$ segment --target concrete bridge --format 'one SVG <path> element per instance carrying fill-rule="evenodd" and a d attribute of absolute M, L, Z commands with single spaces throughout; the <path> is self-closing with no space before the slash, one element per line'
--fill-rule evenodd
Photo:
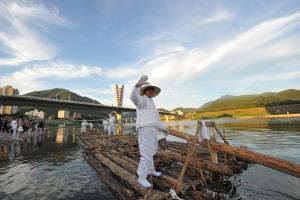
<path fill-rule="evenodd" d="M 120 113 L 123 112 L 136 112 L 135 108 L 123 107 L 112 106 L 108 105 L 91 103 L 80 102 L 68 100 L 55 99 L 38 97 L 26 96 L 16 96 L 0 95 L 0 105 L 9 106 L 26 106 L 45 107 L 49 107 L 63 109 L 77 109 L 88 110 L 111 111 L 115 111 Z M 169 112 L 161 110 L 159 110 L 160 114 L 163 115 L 169 115 L 176 116 L 176 114 Z"/>

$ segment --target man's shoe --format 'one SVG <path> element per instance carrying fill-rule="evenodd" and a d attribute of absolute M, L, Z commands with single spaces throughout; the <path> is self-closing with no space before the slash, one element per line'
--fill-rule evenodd
<path fill-rule="evenodd" d="M 161 172 L 156 171 L 152 171 L 150 174 L 156 177 L 157 177 L 161 176 Z"/>
<path fill-rule="evenodd" d="M 138 182 L 139 184 L 145 188 L 150 188 L 152 186 L 150 182 L 145 179 L 140 179 L 139 177 Z"/>

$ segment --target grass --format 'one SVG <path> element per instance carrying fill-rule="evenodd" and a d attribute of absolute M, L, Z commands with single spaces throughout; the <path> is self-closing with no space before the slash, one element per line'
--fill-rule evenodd
<path fill-rule="evenodd" d="M 219 118 L 223 118 L 234 117 L 232 118 L 240 117 L 257 116 L 261 116 L 268 115 L 270 114 L 265 107 L 259 107 L 255 108 L 238 109 L 232 110 L 219 111 L 211 112 L 205 112 L 197 113 L 196 112 L 195 117 L 199 119 L 201 118 L 204 119 Z"/>

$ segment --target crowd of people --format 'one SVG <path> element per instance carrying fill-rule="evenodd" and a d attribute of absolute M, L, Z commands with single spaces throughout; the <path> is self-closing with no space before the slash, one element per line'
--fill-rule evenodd
<path fill-rule="evenodd" d="M 87 129 L 87 126 L 89 126 L 89 129 L 92 130 L 93 130 L 94 124 L 92 122 L 88 122 L 84 119 L 83 118 L 81 125 L 81 133 L 85 133 Z"/>
<path fill-rule="evenodd" d="M 42 120 L 38 121 L 20 118 L 6 117 L 0 117 L 0 134 L 5 134 L 9 135 L 12 139 L 19 138 L 23 133 L 28 132 L 34 132 L 37 134 L 41 134 L 44 128 L 44 123 Z"/>
<path fill-rule="evenodd" d="M 117 135 L 117 133 L 121 133 L 121 127 L 122 121 L 118 119 L 120 118 L 116 112 L 112 112 L 110 113 L 109 113 L 108 117 L 106 117 L 102 120 L 102 124 L 104 132 L 105 133 L 109 135 Z M 93 130 L 93 123 L 91 122 L 86 121 L 88 120 L 83 119 L 81 123 L 81 133 L 85 133 L 87 130 L 87 126 L 89 126 L 90 130 Z"/>
<path fill-rule="evenodd" d="M 109 135 L 115 135 L 122 134 L 122 119 L 121 115 L 115 112 L 110 112 L 112 113 L 109 113 L 108 117 L 105 117 L 102 122 L 103 128 L 105 133 Z"/>

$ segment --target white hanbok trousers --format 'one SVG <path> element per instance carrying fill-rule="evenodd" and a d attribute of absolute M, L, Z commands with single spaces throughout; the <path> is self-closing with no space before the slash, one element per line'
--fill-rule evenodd
<path fill-rule="evenodd" d="M 149 175 L 155 170 L 154 165 L 153 156 L 156 154 L 158 146 L 157 133 L 157 128 L 155 127 L 142 127 L 138 129 L 138 137 L 139 149 L 141 157 L 137 171 L 137 173 L 140 179 L 146 179 L 148 174 Z"/>

